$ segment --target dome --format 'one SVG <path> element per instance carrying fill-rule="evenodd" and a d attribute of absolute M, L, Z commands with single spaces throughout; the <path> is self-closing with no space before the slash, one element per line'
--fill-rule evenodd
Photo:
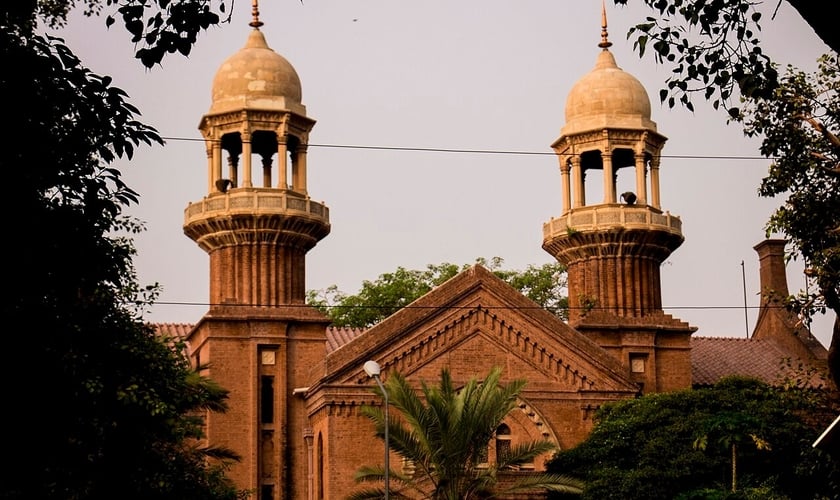
<path fill-rule="evenodd" d="M 579 80 L 572 88 L 567 98 L 565 110 L 565 125 L 562 131 L 563 135 L 607 128 L 623 128 L 656 130 L 656 124 L 651 119 L 651 107 L 648 95 L 640 81 L 617 66 L 614 56 L 609 50 L 603 49 L 599 55 L 594 69 Z"/>
<path fill-rule="evenodd" d="M 242 109 L 282 110 L 301 109 L 302 90 L 299 76 L 289 61 L 268 47 L 263 33 L 258 29 L 252 29 L 245 46 L 222 63 L 213 80 L 211 113 L 216 113 Z"/>

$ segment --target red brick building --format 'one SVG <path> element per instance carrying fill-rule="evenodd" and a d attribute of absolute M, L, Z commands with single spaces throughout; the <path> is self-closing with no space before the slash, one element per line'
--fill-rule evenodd
<path fill-rule="evenodd" d="M 233 449 L 244 458 L 231 472 L 239 486 L 254 491 L 256 499 L 340 499 L 355 488 L 353 474 L 360 466 L 381 463 L 384 450 L 369 421 L 358 413 L 361 405 L 382 403 L 370 392 L 375 383 L 363 372 L 363 363 L 373 359 L 381 365 L 383 378 L 398 371 L 411 380 L 435 381 L 445 366 L 457 382 L 488 373 L 492 366 L 502 366 L 505 379 L 527 378 L 519 407 L 506 421 L 506 433 L 497 438 L 511 442 L 547 437 L 564 450 L 583 440 L 591 429 L 593 411 L 605 402 L 710 383 L 730 373 L 755 375 L 772 382 L 780 376 L 779 360 L 791 356 L 815 367 L 825 365 L 826 350 L 771 303 L 766 301 L 751 339 L 691 338 L 697 328 L 662 312 L 660 266 L 682 243 L 681 220 L 659 204 L 660 154 L 666 141 L 652 120 L 649 97 L 638 80 L 616 66 L 604 26 L 595 68 L 580 79 L 567 97 L 565 125 L 553 146 L 560 161 L 562 212 L 543 225 L 543 249 L 567 266 L 571 311 L 568 323 L 545 311 L 479 265 L 470 268 L 367 331 L 332 328 L 326 318 L 305 303 L 306 253 L 330 233 L 329 208 L 312 200 L 307 190 L 307 146 L 314 124 L 301 100 L 301 83 L 291 63 L 268 47 L 256 11 L 246 46 L 224 61 L 213 80 L 212 106 L 199 125 L 207 146 L 208 195 L 186 207 L 184 232 L 210 256 L 210 310 L 194 325 L 158 325 L 160 329 L 187 337 L 193 362 L 230 391 L 229 412 L 206 415 L 209 442 Z M 762 287 L 786 293 L 782 241 L 770 240 L 758 245 Z M 603 179 L 603 199 L 587 198 L 584 177 L 597 175 Z M 618 194 L 616 178 L 629 175 L 635 190 Z M 389 457 L 393 468 L 401 467 L 400 456 Z M 543 458 L 532 465 L 541 469 Z"/>

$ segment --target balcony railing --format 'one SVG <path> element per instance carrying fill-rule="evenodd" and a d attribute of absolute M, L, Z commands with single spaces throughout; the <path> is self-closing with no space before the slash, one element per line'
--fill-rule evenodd
<path fill-rule="evenodd" d="M 261 188 L 234 188 L 225 193 L 215 193 L 208 196 L 198 202 L 190 203 L 185 210 L 185 225 L 193 221 L 215 216 L 245 214 L 265 215 L 276 214 L 299 215 L 319 219 L 326 223 L 329 221 L 329 209 L 326 205 L 319 203 L 292 191 Z"/>
<path fill-rule="evenodd" d="M 613 227 L 624 227 L 630 229 L 639 229 L 662 230 L 681 236 L 681 218 L 648 206 L 639 206 L 619 204 L 611 204 L 586 207 L 580 207 L 571 210 L 561 217 L 553 218 L 543 226 L 543 232 L 544 240 L 574 232 L 587 232 L 607 229 Z"/>

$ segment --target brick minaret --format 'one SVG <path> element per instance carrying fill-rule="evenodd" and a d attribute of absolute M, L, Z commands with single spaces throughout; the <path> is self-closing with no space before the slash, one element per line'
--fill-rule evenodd
<path fill-rule="evenodd" d="M 651 119 L 651 107 L 647 92 L 637 79 L 619 68 L 609 48 L 605 10 L 602 15 L 601 50 L 594 69 L 575 84 L 567 98 L 565 113 L 566 122 L 559 139 L 551 145 L 561 162 L 562 214 L 543 225 L 543 248 L 568 268 L 569 324 L 590 336 L 626 365 L 632 376 L 649 392 L 688 387 L 691 381 L 689 339 L 694 328 L 662 312 L 660 267 L 670 254 L 682 244 L 681 219 L 661 209 L 659 180 L 660 154 L 666 140 Z M 601 175 L 601 183 L 592 184 L 587 177 Z M 595 191 L 595 196 L 587 197 L 586 188 Z M 592 203 L 599 190 L 602 199 Z"/>
<path fill-rule="evenodd" d="M 311 199 L 307 191 L 307 143 L 315 121 L 307 117 L 301 98 L 301 81 L 290 63 L 267 46 L 254 0 L 252 28 L 245 46 L 222 64 L 213 81 L 211 110 L 199 122 L 207 153 L 207 196 L 185 208 L 184 232 L 210 255 L 210 308 L 188 336 L 192 356 L 203 372 L 230 391 L 229 412 L 208 414 L 206 425 L 209 444 L 231 448 L 243 458 L 230 472 L 238 487 L 250 490 L 261 500 L 304 498 L 307 485 L 305 471 L 312 445 L 302 400 L 292 395 L 309 384 L 309 369 L 325 357 L 325 317 L 305 304 L 305 256 L 330 230 L 328 207 Z"/>

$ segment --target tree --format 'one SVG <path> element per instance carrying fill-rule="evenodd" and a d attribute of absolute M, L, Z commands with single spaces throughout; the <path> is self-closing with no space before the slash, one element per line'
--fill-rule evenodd
<path fill-rule="evenodd" d="M 4 129 L 4 140 L 8 147 L 0 162 L 6 178 L 9 213 L 5 228 L 9 236 L 9 262 L 15 267 L 0 309 L 8 328 L 4 340 L 5 357 L 0 373 L 6 382 L 4 415 L 6 460 L 0 494 L 3 499 L 235 499 L 239 493 L 224 475 L 228 462 L 237 458 L 226 450 L 199 446 L 203 423 L 194 412 L 205 409 L 223 412 L 228 392 L 193 371 L 179 339 L 161 339 L 142 319 L 143 307 L 156 297 L 157 287 L 138 284 L 132 262 L 135 251 L 131 238 L 143 226 L 123 214 L 124 208 L 138 200 L 138 195 L 124 184 L 114 162 L 131 156 L 137 146 L 163 143 L 155 130 L 137 121 L 138 110 L 125 101 L 125 92 L 112 86 L 110 78 L 93 74 L 59 41 L 32 34 L 31 27 L 13 24 L 8 11 L 28 2 L 5 2 L 0 30 L 0 65 L 16 70 L 0 74 L 0 93 L 25 104 L 25 112 L 15 114 L 14 126 Z"/>
<path fill-rule="evenodd" d="M 145 67 L 150 68 L 161 62 L 166 54 L 178 53 L 187 56 L 201 32 L 220 23 L 229 21 L 230 17 L 222 18 L 228 10 L 228 3 L 233 8 L 234 0 L 124 0 L 118 2 L 114 0 L 19 0 L 12 2 L 4 2 L 0 9 L 0 19 L 4 25 L 14 25 L 31 35 L 39 18 L 52 28 L 66 25 L 68 13 L 79 4 L 84 4 L 84 15 L 105 15 L 105 24 L 109 27 L 115 24 L 117 19 L 121 19 L 123 25 L 136 49 L 135 55 Z"/>
<path fill-rule="evenodd" d="M 790 386 L 777 388 L 749 378 L 733 377 L 721 381 L 711 387 L 648 395 L 637 399 L 606 404 L 597 411 L 595 426 L 586 440 L 575 448 L 558 453 L 548 466 L 549 471 L 563 470 L 586 481 L 583 499 L 648 499 L 753 498 L 837 498 L 840 493 L 840 467 L 822 452 L 811 447 L 814 440 L 837 414 L 828 394 Z M 736 443 L 738 492 L 732 496 L 732 446 Z M 768 449 L 759 449 L 751 444 L 754 436 L 759 443 L 773 445 Z M 719 443 L 723 446 L 703 447 L 704 443 Z"/>
<path fill-rule="evenodd" d="M 385 381 L 390 403 L 400 415 L 390 415 L 387 424 L 382 408 L 366 406 L 361 411 L 375 423 L 377 436 L 383 438 L 386 424 L 388 428 L 390 449 L 411 462 L 418 472 L 416 477 L 389 470 L 389 476 L 395 485 L 393 496 L 397 498 L 412 498 L 412 492 L 429 499 L 462 499 L 491 498 L 497 494 L 545 490 L 576 494 L 580 492 L 582 483 L 563 474 L 525 473 L 510 485 L 497 491 L 500 472 L 531 462 L 537 457 L 554 450 L 554 444 L 546 440 L 526 442 L 513 446 L 501 461 L 478 467 L 486 460 L 487 446 L 504 419 L 516 406 L 518 396 L 525 384 L 525 380 L 515 380 L 504 386 L 500 384 L 501 369 L 495 366 L 482 381 L 472 378 L 460 390 L 456 387 L 447 369 L 442 369 L 438 388 L 421 381 L 422 398 L 402 375 L 395 373 Z M 358 482 L 383 481 L 384 467 L 362 467 L 355 476 Z M 354 500 L 383 498 L 383 490 L 371 487 L 352 494 L 347 499 Z M 381 396 L 379 387 L 373 390 Z"/>
<path fill-rule="evenodd" d="M 787 298 L 788 305 L 807 320 L 815 313 L 831 310 L 835 316 L 829 352 L 830 371 L 835 384 L 840 386 L 840 225 L 840 192 L 837 188 L 840 177 L 840 128 L 838 122 L 837 52 L 840 47 L 840 35 L 817 4 L 803 0 L 787 0 L 834 52 L 823 56 L 817 74 L 809 76 L 789 67 L 784 78 L 779 78 L 778 65 L 762 51 L 760 38 L 762 15 L 758 8 L 764 2 L 749 0 L 722 1 L 692 0 L 644 0 L 659 15 L 631 28 L 627 37 L 635 37 L 634 45 L 642 58 L 650 45 L 658 63 L 668 62 L 674 65 L 672 74 L 659 94 L 660 100 L 672 107 L 678 102 L 693 111 L 692 96 L 699 94 L 717 108 L 726 108 L 728 119 L 743 123 L 746 136 L 762 137 L 760 152 L 773 162 L 759 189 L 759 195 L 765 197 L 787 196 L 785 201 L 770 217 L 765 230 L 784 234 L 789 240 L 790 259 L 803 258 L 807 267 L 806 273 L 816 288 Z M 614 0 L 623 5 L 628 0 Z"/>
<path fill-rule="evenodd" d="M 692 96 L 698 94 L 711 101 L 715 108 L 737 102 L 739 95 L 746 97 L 767 96 L 778 85 L 776 64 L 762 51 L 760 35 L 763 16 L 759 8 L 768 3 L 758 0 L 642 0 L 658 15 L 649 17 L 629 30 L 628 38 L 635 37 L 634 46 L 642 58 L 650 45 L 657 62 L 673 64 L 673 70 L 659 94 L 661 100 L 673 107 L 677 101 L 693 111 Z M 840 36 L 819 6 L 807 0 L 787 0 L 830 48 L 836 52 L 840 49 Z M 629 0 L 614 0 L 616 4 L 626 5 Z M 736 117 L 738 110 L 732 106 L 730 113 Z"/>
<path fill-rule="evenodd" d="M 788 298 L 788 305 L 807 319 L 814 310 L 822 312 L 828 309 L 836 313 L 829 355 L 830 367 L 835 382 L 840 386 L 840 359 L 837 352 L 840 341 L 840 139 L 837 135 L 840 131 L 840 62 L 835 54 L 821 57 L 817 72 L 811 75 L 789 68 L 771 98 L 750 100 L 746 103 L 742 116 L 745 133 L 762 138 L 760 151 L 763 156 L 773 159 L 767 176 L 762 179 L 758 195 L 765 197 L 787 196 L 785 202 L 773 212 L 767 226 L 768 231 L 784 232 L 795 250 L 793 258 L 802 257 L 806 264 L 806 274 L 815 287 Z"/>
<path fill-rule="evenodd" d="M 425 270 L 410 270 L 399 266 L 395 272 L 381 274 L 376 281 L 364 281 L 358 295 L 349 295 L 341 291 L 334 285 L 322 290 L 311 290 L 307 292 L 307 302 L 320 310 L 331 319 L 334 325 L 364 328 L 374 325 L 469 267 L 469 265 L 458 266 L 450 263 L 428 264 Z M 495 257 L 489 261 L 480 257 L 475 262 L 489 268 L 496 275 L 534 301 L 563 318 L 567 317 L 568 301 L 565 295 L 566 285 L 565 267 L 558 263 L 550 263 L 539 266 L 530 265 L 524 270 L 502 270 L 503 259 Z"/>
<path fill-rule="evenodd" d="M 735 492 L 737 488 L 737 467 L 738 447 L 747 444 L 753 444 L 757 450 L 770 450 L 772 445 L 759 435 L 762 430 L 762 421 L 754 415 L 745 413 L 741 411 L 725 411 L 713 416 L 706 420 L 700 434 L 693 443 L 695 448 L 706 451 L 710 438 L 725 449 L 730 451 L 731 461 L 731 491 Z"/>

